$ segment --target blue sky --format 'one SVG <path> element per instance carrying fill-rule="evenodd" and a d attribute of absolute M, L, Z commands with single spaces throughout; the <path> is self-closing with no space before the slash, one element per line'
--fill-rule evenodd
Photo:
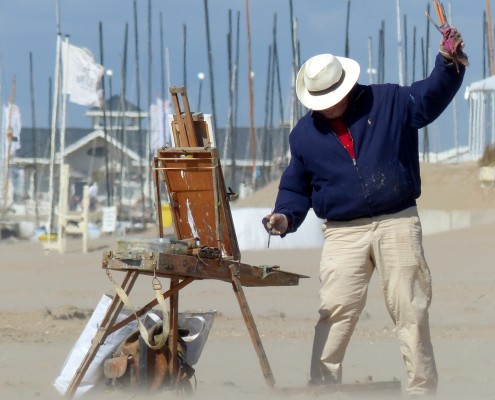
<path fill-rule="evenodd" d="M 36 125 L 43 128 L 49 125 L 48 104 L 49 78 L 54 76 L 56 39 L 56 0 L 0 0 L 0 37 L 1 97 L 4 102 L 10 97 L 13 75 L 17 80 L 16 103 L 20 106 L 24 126 L 32 126 L 29 84 L 29 52 L 33 54 L 36 110 Z M 152 98 L 161 93 L 159 15 L 163 15 L 165 47 L 169 49 L 171 85 L 183 85 L 183 25 L 187 30 L 187 91 L 192 108 L 196 109 L 199 87 L 198 72 L 205 72 L 200 112 L 211 112 L 204 4 L 204 0 L 152 0 Z M 127 91 L 129 101 L 137 102 L 136 90 L 133 0 L 61 0 L 60 16 L 61 30 L 74 45 L 90 49 L 99 62 L 100 54 L 98 26 L 100 21 L 103 25 L 104 67 L 113 71 L 112 84 L 113 94 L 120 93 L 120 60 L 123 53 L 125 23 L 129 24 Z M 252 66 L 255 74 L 254 83 L 255 124 L 261 126 L 264 120 L 266 78 L 268 65 L 268 47 L 272 41 L 273 20 L 276 13 L 278 30 L 277 39 L 285 108 L 288 112 L 292 50 L 290 40 L 289 0 L 249 0 L 251 28 Z M 240 11 L 239 125 L 248 126 L 249 118 L 246 19 L 246 0 L 208 0 L 215 87 L 216 119 L 219 126 L 226 126 L 228 106 L 227 57 L 228 10 L 232 10 L 235 30 L 236 13 Z M 368 66 L 368 37 L 372 38 L 374 66 L 377 67 L 378 33 L 383 20 L 385 23 L 385 52 L 386 58 L 385 81 L 398 83 L 396 0 L 351 0 L 350 31 L 350 56 L 360 62 L 364 71 Z M 327 52 L 344 55 L 347 0 L 293 0 L 294 14 L 298 21 L 298 33 L 303 61 L 315 54 Z M 468 108 L 463 96 L 466 85 L 483 78 L 482 55 L 482 17 L 487 3 L 483 0 L 457 0 L 443 2 L 447 11 L 452 10 L 452 22 L 463 34 L 471 64 L 467 71 L 464 83 L 457 97 L 459 131 L 461 144 L 467 144 Z M 409 70 L 409 83 L 412 75 L 412 29 L 417 28 L 417 57 L 416 78 L 420 73 L 421 50 L 419 41 L 426 36 L 427 19 L 424 15 L 428 0 L 401 0 L 401 24 L 405 13 L 407 17 Z M 148 35 L 147 0 L 137 0 L 141 93 L 141 106 L 146 107 L 148 103 Z M 453 146 L 453 113 L 451 106 L 431 127 L 430 149 L 441 150 Z M 90 120 L 84 116 L 85 106 L 69 105 L 67 126 L 90 127 Z M 437 52 L 440 35 L 431 25 L 431 60 Z M 368 83 L 368 76 L 362 72 L 359 82 Z"/>

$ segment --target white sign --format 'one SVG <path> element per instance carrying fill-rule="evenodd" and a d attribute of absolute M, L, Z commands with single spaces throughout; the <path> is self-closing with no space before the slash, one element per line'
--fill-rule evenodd
<path fill-rule="evenodd" d="M 102 224 L 101 232 L 108 233 L 115 232 L 117 220 L 117 210 L 115 206 L 111 206 L 109 207 L 103 207 Z"/>

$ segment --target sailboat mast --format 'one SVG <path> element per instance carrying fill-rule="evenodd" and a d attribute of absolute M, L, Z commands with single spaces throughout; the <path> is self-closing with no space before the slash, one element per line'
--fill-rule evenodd
<path fill-rule="evenodd" d="M 102 104 L 103 118 L 103 127 L 105 143 L 105 178 L 107 197 L 107 206 L 110 206 L 112 203 L 112 189 L 110 184 L 109 163 L 108 131 L 107 126 L 107 106 L 105 85 L 105 81 L 104 76 L 101 84 L 103 100 Z M 99 33 L 100 55 L 100 64 L 104 66 L 104 58 L 103 35 L 103 30 L 102 23 L 100 20 L 99 25 Z"/>
<path fill-rule="evenodd" d="M 396 0 L 397 26 L 397 35 L 398 57 L 398 65 L 399 79 L 399 83 L 402 87 L 405 83 L 404 77 L 403 56 L 403 48 L 401 31 L 400 12 L 400 0 Z"/>
<path fill-rule="evenodd" d="M 214 128 L 212 129 L 217 129 L 216 116 L 215 104 L 214 81 L 213 62 L 211 42 L 210 33 L 209 16 L 208 5 L 208 0 L 204 0 L 205 17 L 206 37 L 207 41 L 208 61 L 209 66 L 210 88 L 210 93 L 212 113 L 212 119 Z"/>
<path fill-rule="evenodd" d="M 423 161 L 428 162 L 429 160 L 429 143 L 428 126 L 423 127 Z M 423 76 L 424 78 L 425 76 L 426 78 L 428 69 L 427 68 L 427 54 L 428 48 L 423 39 L 422 37 L 421 42 L 422 56 Z M 429 15 L 429 11 L 428 9 L 428 13 Z"/>
<path fill-rule="evenodd" d="M 236 26 L 236 35 L 235 58 L 233 74 L 233 89 L 234 93 L 233 104 L 233 117 L 232 138 L 231 142 L 232 166 L 232 181 L 235 186 L 236 180 L 236 167 L 235 169 L 236 161 L 237 133 L 238 111 L 239 95 L 238 91 L 239 73 L 240 42 L 240 11 L 237 11 Z"/>
<path fill-rule="evenodd" d="M 182 28 L 183 36 L 183 87 L 184 85 L 187 89 L 187 28 L 186 24 L 183 24 L 183 30 Z M 196 111 L 200 112 L 200 109 Z"/>
<path fill-rule="evenodd" d="M 378 63 L 378 78 L 377 82 L 380 83 L 384 83 L 385 71 L 385 22 L 386 21 L 382 20 L 381 25 L 381 27 L 379 31 L 379 40 Z"/>
<path fill-rule="evenodd" d="M 487 33 L 488 31 L 489 49 L 489 56 L 491 72 L 491 76 L 495 75 L 495 57 L 493 41 L 493 28 L 491 16 L 491 11 L 490 4 L 489 0 L 486 0 L 487 13 L 488 19 L 488 26 Z"/>
<path fill-rule="evenodd" d="M 148 0 L 148 89 L 148 109 L 151 105 L 152 101 L 152 7 L 151 0 Z"/>
<path fill-rule="evenodd" d="M 161 70 L 160 68 L 161 74 L 160 73 L 161 79 L 161 97 L 164 102 L 165 100 L 166 95 L 165 84 L 165 67 L 164 44 L 163 23 L 163 15 L 161 11 L 160 13 L 160 47 L 160 64 Z"/>
<path fill-rule="evenodd" d="M 416 26 L 414 26 L 413 31 L 413 45 L 412 64 L 412 82 L 415 82 L 416 62 L 416 53 L 417 41 L 416 43 L 417 35 L 417 30 Z"/>
<path fill-rule="evenodd" d="M 484 11 L 483 14 L 483 32 L 482 47 L 483 49 L 482 53 L 483 79 L 486 78 L 486 68 L 487 60 L 486 56 L 487 50 L 487 34 L 488 36 L 487 29 L 487 20 L 486 11 Z"/>
<path fill-rule="evenodd" d="M 456 155 L 456 161 L 460 161 L 458 160 L 459 154 L 459 136 L 458 121 L 457 117 L 458 115 L 457 108 L 457 104 L 456 97 L 454 97 L 453 100 L 453 122 L 454 140 L 454 144 Z M 451 5 L 450 0 L 448 4 L 449 15 L 448 19 L 452 25 L 453 23 Z"/>
<path fill-rule="evenodd" d="M 127 143 L 126 130 L 127 123 L 126 122 L 126 103 L 127 75 L 127 64 L 128 42 L 128 22 L 125 26 L 123 55 L 121 61 L 121 85 L 120 108 L 121 113 L 120 128 L 120 141 L 125 148 Z M 123 214 L 122 206 L 123 196 L 123 183 L 125 178 L 124 173 L 124 152 L 121 152 L 120 167 L 119 205 L 119 219 L 121 219 Z"/>
<path fill-rule="evenodd" d="M 138 111 L 138 128 L 139 148 L 141 155 L 144 149 L 144 153 L 146 156 L 146 149 L 143 148 L 141 117 L 140 80 L 139 63 L 139 50 L 138 29 L 137 6 L 136 0 L 134 0 L 133 4 L 134 8 L 134 28 L 135 50 L 135 62 L 136 84 L 137 105 Z M 145 190 L 144 186 L 145 176 L 145 171 L 142 161 L 140 167 L 141 177 L 140 181 L 141 187 L 141 209 L 143 221 L 145 220 L 145 209 L 146 205 L 145 200 Z"/>
<path fill-rule="evenodd" d="M 263 134 L 261 144 L 261 159 L 263 162 L 263 167 L 269 161 L 268 148 L 268 130 L 269 124 L 270 110 L 272 106 L 270 91 L 272 79 L 272 67 L 273 63 L 272 58 L 273 52 L 272 45 L 269 45 L 268 50 L 267 74 L 266 78 L 265 97 L 265 102 L 264 125 Z M 265 181 L 266 177 L 262 176 Z"/>
<path fill-rule="evenodd" d="M 296 96 L 295 87 L 295 82 L 299 67 L 299 61 L 297 47 L 296 21 L 293 15 L 293 1 L 289 0 L 290 21 L 291 33 L 292 62 L 291 92 L 290 115 L 290 129 L 292 130 L 300 116 L 300 108 L 299 103 Z"/>
<path fill-rule="evenodd" d="M 171 75 L 170 56 L 170 52 L 168 46 L 165 50 L 165 54 L 166 72 L 166 79 L 168 88 L 172 87 L 171 86 Z M 167 94 L 167 98 L 170 102 L 170 91 L 169 90 Z"/>
<path fill-rule="evenodd" d="M 345 57 L 349 57 L 350 53 L 349 46 L 349 35 L 350 15 L 350 10 L 351 0 L 348 0 L 347 5 L 346 27 L 345 40 Z"/>
<path fill-rule="evenodd" d="M 32 132 L 33 154 L 33 193 L 32 197 L 35 203 L 35 223 L 37 228 L 39 224 L 39 214 L 38 195 L 37 197 L 38 189 L 38 145 L 38 133 L 36 125 L 36 119 L 35 98 L 34 85 L 33 62 L 33 56 L 32 52 L 29 53 L 30 71 L 30 90 L 31 110 Z"/>
<path fill-rule="evenodd" d="M 277 26 L 276 22 L 277 20 L 275 17 L 273 32 L 273 46 L 274 78 L 277 85 L 277 89 L 279 109 L 279 129 L 281 129 L 281 133 L 283 138 L 282 143 L 282 147 L 281 151 L 276 155 L 282 160 L 285 156 L 288 148 L 287 141 L 287 136 L 285 132 L 284 109 L 280 72 L 280 68 L 278 55 L 277 34 Z"/>
<path fill-rule="evenodd" d="M 254 109 L 253 82 L 252 60 L 251 57 L 251 40 L 250 23 L 249 4 L 249 0 L 246 0 L 246 12 L 247 34 L 248 56 L 248 71 L 249 93 L 250 117 L 250 126 L 251 144 L 252 166 L 252 188 L 255 189 L 256 183 L 256 149 L 255 132 Z"/>
<path fill-rule="evenodd" d="M 228 159 L 227 153 L 228 147 L 227 145 L 230 141 L 231 152 L 230 150 L 231 160 L 231 169 L 230 186 L 235 187 L 234 174 L 235 165 L 234 160 L 235 149 L 233 149 L 232 137 L 233 129 L 233 117 L 234 87 L 233 64 L 233 42 L 232 9 L 228 9 L 228 24 L 227 45 L 228 67 L 228 94 L 229 104 L 227 117 L 226 136 L 225 134 L 224 145 L 223 158 Z"/>
<path fill-rule="evenodd" d="M 369 83 L 372 84 L 373 84 L 373 69 L 372 50 L 372 38 L 370 35 L 368 38 L 368 69 Z"/>
<path fill-rule="evenodd" d="M 408 83 L 408 47 L 407 26 L 407 16 L 405 13 L 403 17 L 404 25 L 404 43 L 403 47 L 404 51 L 404 84 L 407 85 Z"/>
<path fill-rule="evenodd" d="M 147 145 L 146 148 L 147 153 L 146 162 L 147 162 L 146 169 L 146 177 L 145 184 L 148 191 L 148 206 L 150 211 L 154 216 L 155 207 L 153 206 L 154 202 L 154 197 L 152 193 L 151 173 L 149 170 L 151 167 L 152 160 L 151 137 L 151 133 L 150 114 L 149 114 L 148 121 L 148 126 L 146 138 Z M 152 101 L 152 7 L 151 0 L 148 0 L 148 106 L 147 108 L 149 113 L 150 113 Z"/>

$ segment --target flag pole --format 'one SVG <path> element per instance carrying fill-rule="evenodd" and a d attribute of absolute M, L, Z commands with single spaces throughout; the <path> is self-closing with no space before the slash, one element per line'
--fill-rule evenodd
<path fill-rule="evenodd" d="M 62 205 L 67 204 L 67 198 L 68 194 L 66 189 L 68 188 L 64 183 L 65 178 L 64 167 L 65 140 L 67 105 L 67 84 L 69 73 L 68 69 L 70 64 L 68 62 L 70 49 L 69 48 L 69 37 L 67 34 L 64 41 L 65 53 L 62 62 L 63 62 L 62 85 L 62 103 L 60 137 L 59 160 L 59 193 L 58 206 L 57 229 L 57 237 L 58 249 L 61 253 L 65 253 L 65 239 L 62 233 L 65 224 L 63 222 L 65 218 L 66 211 L 64 206 Z"/>
<path fill-rule="evenodd" d="M 60 158 L 60 177 L 63 175 L 61 175 L 65 157 L 64 155 L 65 149 L 65 142 L 66 120 L 67 98 L 67 77 L 70 75 L 68 70 L 69 66 L 68 62 L 70 49 L 69 48 L 69 37 L 67 34 L 64 41 L 65 49 L 65 56 L 63 60 L 62 87 L 62 102 L 60 138 L 60 147 L 59 151 L 60 155 L 59 160 Z"/>
<path fill-rule="evenodd" d="M 53 229 L 54 187 L 54 169 L 55 159 L 56 137 L 58 110 L 59 85 L 60 75 L 60 58 L 61 34 L 59 31 L 57 34 L 56 54 L 54 84 L 53 103 L 52 111 L 50 151 L 50 162 L 49 199 L 50 208 L 47 229 L 47 241 L 49 246 L 51 240 L 51 234 Z"/>

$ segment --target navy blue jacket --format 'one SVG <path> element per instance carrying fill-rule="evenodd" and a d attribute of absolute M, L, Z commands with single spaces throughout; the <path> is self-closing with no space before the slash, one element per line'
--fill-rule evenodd
<path fill-rule="evenodd" d="M 433 122 L 446 108 L 460 88 L 465 70 L 462 65 L 458 74 L 454 65 L 441 56 L 437 55 L 434 68 L 429 77 L 405 87 L 394 84 L 362 85 L 358 84 L 352 90 L 350 103 L 343 117 L 350 131 L 356 156 L 354 161 L 341 143 L 328 122 L 316 112 L 309 112 L 299 120 L 289 136 L 291 160 L 281 179 L 274 212 L 286 214 L 291 222 L 287 233 L 296 231 L 303 221 L 311 207 L 320 219 L 343 221 L 394 213 L 415 205 L 421 191 L 418 143 L 418 130 Z"/>

